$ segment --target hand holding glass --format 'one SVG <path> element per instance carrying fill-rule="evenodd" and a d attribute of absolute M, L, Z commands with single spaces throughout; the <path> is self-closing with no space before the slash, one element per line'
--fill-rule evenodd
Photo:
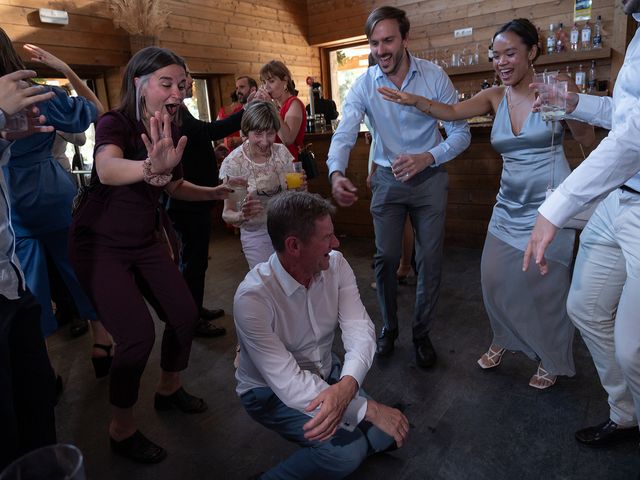
<path fill-rule="evenodd" d="M 544 83 L 539 85 L 538 91 L 540 98 L 540 106 L 541 116 L 544 121 L 553 121 L 562 120 L 566 114 L 566 102 L 568 82 L 563 80 L 557 80 L 557 76 L 547 74 L 544 78 Z"/>
<path fill-rule="evenodd" d="M 391 166 L 392 173 L 393 173 L 396 180 L 403 182 L 407 180 L 409 173 L 406 169 L 406 162 L 410 161 L 411 155 L 407 153 L 398 153 L 394 158 L 394 160 Z"/>
<path fill-rule="evenodd" d="M 293 162 L 294 172 L 287 172 L 285 178 L 287 185 L 287 189 L 296 189 L 301 187 L 303 183 L 303 170 L 301 162 Z"/>
<path fill-rule="evenodd" d="M 245 219 L 249 219 L 261 213 L 265 208 L 259 198 L 256 190 L 251 190 L 242 202 L 238 209 L 242 211 L 243 216 Z"/>
<path fill-rule="evenodd" d="M 236 206 L 236 210 L 240 210 L 240 206 L 247 196 L 248 179 L 248 175 L 240 176 L 229 176 L 227 175 L 224 183 L 229 187 L 233 189 L 233 192 L 229 194 L 228 199 L 232 205 Z"/>

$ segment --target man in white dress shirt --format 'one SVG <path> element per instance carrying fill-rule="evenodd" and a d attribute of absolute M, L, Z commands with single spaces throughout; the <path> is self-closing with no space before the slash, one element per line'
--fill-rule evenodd
<path fill-rule="evenodd" d="M 555 192 L 539 209 L 539 215 L 525 255 L 524 269 L 533 256 L 542 274 L 548 269 L 543 252 L 553 239 L 558 228 L 562 228 L 570 218 L 600 199 L 600 203 L 580 237 L 580 246 L 567 304 L 568 314 L 579 330 L 591 354 L 603 386 L 607 392 L 610 409 L 609 419 L 598 425 L 578 430 L 575 435 L 577 441 L 588 446 L 605 446 L 640 438 L 637 425 L 640 413 L 640 264 L 640 29 L 628 46 L 623 66 L 618 75 L 612 98 L 573 94 L 568 95 L 567 111 L 572 118 L 610 129 L 610 133 L 581 165 L 559 186 Z M 621 0 L 622 7 L 626 14 L 640 21 L 640 0 Z"/>
<path fill-rule="evenodd" d="M 368 455 L 402 445 L 409 430 L 408 420 L 399 410 L 381 404 L 365 396 L 360 388 L 372 362 L 375 351 L 374 327 L 361 301 L 353 272 L 341 253 L 333 250 L 340 244 L 334 234 L 332 222 L 333 206 L 321 197 L 304 192 L 286 192 L 272 199 L 268 208 L 268 229 L 275 251 L 269 261 L 258 265 L 249 272 L 237 290 L 234 301 L 235 324 L 241 351 L 239 365 L 236 373 L 237 391 L 246 410 L 253 419 L 301 447 L 298 451 L 264 474 L 259 478 L 341 478 L 354 471 Z M 337 325 L 341 330 L 345 356 L 342 365 L 331 349 Z"/>

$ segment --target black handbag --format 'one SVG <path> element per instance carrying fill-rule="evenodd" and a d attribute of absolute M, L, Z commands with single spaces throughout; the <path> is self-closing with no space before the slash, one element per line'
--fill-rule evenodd
<path fill-rule="evenodd" d="M 299 149 L 299 159 L 306 174 L 307 180 L 310 180 L 318 176 L 318 171 L 314 153 L 311 149 L 312 144 L 306 144 Z"/>

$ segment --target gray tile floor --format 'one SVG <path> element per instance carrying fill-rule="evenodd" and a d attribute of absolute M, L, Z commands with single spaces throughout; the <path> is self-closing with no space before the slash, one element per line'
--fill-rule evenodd
<path fill-rule="evenodd" d="M 579 446 L 572 437 L 575 429 L 600 422 L 609 415 L 605 395 L 600 386 L 589 355 L 580 338 L 575 339 L 576 377 L 560 379 L 549 391 L 538 391 L 526 385 L 537 364 L 520 354 L 505 354 L 502 365 L 494 371 L 481 371 L 474 362 L 490 343 L 491 333 L 482 302 L 479 279 L 480 250 L 446 248 L 439 317 L 430 334 L 440 358 L 436 368 L 424 372 L 415 366 L 410 335 L 410 317 L 415 294 L 412 286 L 400 286 L 401 333 L 393 358 L 375 362 L 364 384 L 369 394 L 385 403 L 405 402 L 412 429 L 408 445 L 395 453 L 369 458 L 350 479 L 586 479 L 636 479 L 640 470 L 639 445 L 631 444 L 608 450 L 594 450 Z M 143 432 L 169 450 L 169 456 L 161 465 L 141 466 L 110 454 L 106 430 L 109 414 L 107 381 L 94 379 L 88 358 L 90 338 L 69 339 L 65 328 L 55 335 L 49 345 L 53 361 L 67 386 L 56 412 L 60 441 L 77 444 L 84 454 L 89 480 L 125 479 L 156 480 L 193 479 L 244 479 L 277 463 L 296 448 L 252 421 L 244 411 L 234 393 L 233 359 L 235 342 L 231 312 L 233 292 L 247 270 L 237 238 L 222 229 L 214 235 L 205 302 L 211 307 L 223 307 L 228 314 L 220 323 L 230 331 L 224 338 L 194 340 L 190 366 L 183 378 L 187 389 L 206 398 L 210 408 L 204 415 L 189 416 L 175 412 L 157 413 L 152 406 L 154 387 L 159 375 L 158 345 L 154 350 L 142 382 L 140 398 L 136 411 Z M 374 277 L 370 267 L 373 250 L 372 240 L 343 238 L 341 248 L 355 270 L 364 302 L 379 329 L 380 321 L 374 292 L 369 285 Z"/>

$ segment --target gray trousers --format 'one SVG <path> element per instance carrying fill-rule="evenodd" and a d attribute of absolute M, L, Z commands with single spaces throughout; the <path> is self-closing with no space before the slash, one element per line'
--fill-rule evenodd
<path fill-rule="evenodd" d="M 435 316 L 440 284 L 445 215 L 448 186 L 448 175 L 443 167 L 425 169 L 405 184 L 395 179 L 390 168 L 378 166 L 371 179 L 372 199 L 370 208 L 373 218 L 376 248 L 375 267 L 377 294 L 385 329 L 394 330 L 398 329 L 397 306 L 397 281 L 396 272 L 399 266 L 404 222 L 408 212 L 415 234 L 415 258 L 417 274 L 416 300 L 412 327 L 414 343 L 419 343 L 427 336 L 431 323 Z"/>

